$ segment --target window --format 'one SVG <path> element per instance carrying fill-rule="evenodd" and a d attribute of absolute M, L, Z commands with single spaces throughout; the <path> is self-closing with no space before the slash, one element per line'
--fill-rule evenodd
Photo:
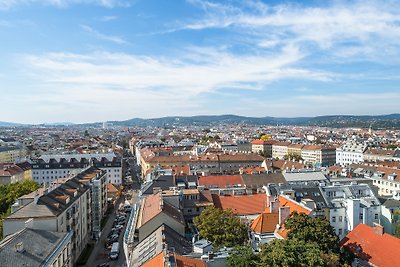
<path fill-rule="evenodd" d="M 336 222 L 336 217 L 334 215 L 332 218 L 332 222 Z"/>
<path fill-rule="evenodd" d="M 343 216 L 339 216 L 339 222 L 342 222 L 343 220 Z"/>
<path fill-rule="evenodd" d="M 339 235 L 341 235 L 343 231 L 342 228 L 339 228 L 339 232 L 338 230 Z"/>
<path fill-rule="evenodd" d="M 377 220 L 378 220 L 378 214 L 375 214 L 374 219 Z"/>

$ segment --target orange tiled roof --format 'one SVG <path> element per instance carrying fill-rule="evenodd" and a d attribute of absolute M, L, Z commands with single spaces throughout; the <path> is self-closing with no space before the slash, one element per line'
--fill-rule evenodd
<path fill-rule="evenodd" d="M 304 213 L 308 215 L 310 215 L 312 211 L 311 209 L 304 207 L 295 201 L 281 195 L 279 197 L 278 195 L 279 206 L 282 207 L 289 207 L 291 213 L 295 211 L 299 213 Z M 287 237 L 288 231 L 285 227 L 285 226 L 283 223 L 278 230 L 277 233 L 279 235 L 283 238 L 285 239 Z"/>
<path fill-rule="evenodd" d="M 107 183 L 107 192 L 110 193 L 114 193 L 118 192 L 118 190 L 113 184 L 109 183 Z"/>
<path fill-rule="evenodd" d="M 176 264 L 177 267 L 207 267 L 206 263 L 199 259 L 191 258 L 192 257 L 187 257 L 175 254 Z"/>
<path fill-rule="evenodd" d="M 272 233 L 276 230 L 276 226 L 279 222 L 279 214 L 277 213 L 261 213 L 252 223 L 250 227 L 254 232 L 259 233 Z"/>
<path fill-rule="evenodd" d="M 290 213 L 294 212 L 295 211 L 299 213 L 304 213 L 308 215 L 310 215 L 312 211 L 312 210 L 305 207 L 304 207 L 295 201 L 281 195 L 277 197 L 280 203 L 279 207 L 289 207 L 290 209 Z"/>
<path fill-rule="evenodd" d="M 375 265 L 375 266 L 384 267 L 400 266 L 400 258 L 397 256 L 400 255 L 400 239 L 386 233 L 382 235 L 375 232 L 374 228 L 371 227 L 364 224 L 360 224 L 352 230 L 341 242 L 341 246 L 347 246 L 356 254 L 358 258 L 365 260 Z"/>
<path fill-rule="evenodd" d="M 164 257 L 163 252 L 162 252 L 158 254 L 158 255 L 144 263 L 142 266 L 143 267 L 164 267 Z"/>
<path fill-rule="evenodd" d="M 239 215 L 244 215 L 259 214 L 263 212 L 265 208 L 265 204 L 267 199 L 267 195 L 265 194 L 248 195 L 240 196 L 221 196 L 212 194 L 212 196 L 215 207 L 220 208 L 225 210 L 230 209 L 235 213 Z"/>

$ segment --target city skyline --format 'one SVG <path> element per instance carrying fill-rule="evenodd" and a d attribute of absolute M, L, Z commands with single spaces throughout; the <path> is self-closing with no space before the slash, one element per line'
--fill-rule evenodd
<path fill-rule="evenodd" d="M 35 123 L 67 121 L 77 123 L 171 116 L 187 116 L 205 114 L 233 114 L 256 117 L 270 116 L 291 117 L 342 114 L 362 115 L 398 113 L 400 93 L 397 83 L 400 77 L 399 65 L 400 3 L 393 1 L 307 1 L 307 3 L 280 1 L 161 1 L 87 0 L 61 0 L 33 1 L 2 0 L 0 4 L 0 37 L 3 41 L 0 66 L 0 91 L 3 100 L 0 110 L 0 121 L 24 123 Z"/>

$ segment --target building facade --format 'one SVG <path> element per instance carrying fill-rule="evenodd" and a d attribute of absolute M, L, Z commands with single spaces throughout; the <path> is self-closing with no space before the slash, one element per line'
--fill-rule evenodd
<path fill-rule="evenodd" d="M 50 184 L 55 180 L 69 177 L 80 172 L 87 167 L 92 166 L 99 168 L 107 172 L 107 182 L 118 185 L 122 185 L 122 158 L 117 156 L 113 153 L 109 153 L 107 154 L 81 154 L 59 155 L 45 155 L 36 160 L 32 161 L 32 176 L 34 181 L 40 184 Z"/>

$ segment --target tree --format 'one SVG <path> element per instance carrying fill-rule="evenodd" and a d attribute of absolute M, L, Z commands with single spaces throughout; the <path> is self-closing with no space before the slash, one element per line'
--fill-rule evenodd
<path fill-rule="evenodd" d="M 3 219 L 7 217 L 11 212 L 11 205 L 13 205 L 16 199 L 23 195 L 30 193 L 34 191 L 39 188 L 38 184 L 31 180 L 24 180 L 21 182 L 14 183 L 12 184 L 0 185 L 0 240 L 3 236 L 2 229 L 3 231 L 2 223 Z"/>
<path fill-rule="evenodd" d="M 305 266 L 324 266 L 324 260 L 322 256 L 321 250 L 313 243 L 308 243 L 303 240 L 293 239 L 281 240 L 275 239 L 270 243 L 261 247 L 260 255 L 262 266 L 290 267 Z"/>
<path fill-rule="evenodd" d="M 339 238 L 335 233 L 333 228 L 325 217 L 316 217 L 314 218 L 302 213 L 293 212 L 289 218 L 285 222 L 285 228 L 288 229 L 288 239 L 297 239 L 302 240 L 308 243 L 316 243 L 321 250 L 325 253 L 333 252 L 338 253 L 339 251 Z"/>
<path fill-rule="evenodd" d="M 395 210 L 393 213 L 394 232 L 394 236 L 398 237 L 399 239 L 400 237 L 400 210 Z"/>
<path fill-rule="evenodd" d="M 289 153 L 285 155 L 284 158 L 285 160 L 300 161 L 304 159 L 301 156 L 301 155 L 294 153 Z"/>
<path fill-rule="evenodd" d="M 260 137 L 261 140 L 266 140 L 271 139 L 271 136 L 267 134 L 261 134 Z"/>
<path fill-rule="evenodd" d="M 238 217 L 230 210 L 224 210 L 213 207 L 215 206 L 211 206 L 203 210 L 201 214 L 194 219 L 194 223 L 199 232 L 200 237 L 208 240 L 212 242 L 213 246 L 217 248 L 223 246 L 231 247 L 239 245 L 243 245 L 248 239 L 248 229 L 246 224 L 242 223 Z"/>
<path fill-rule="evenodd" d="M 258 255 L 254 253 L 251 247 L 247 245 L 248 246 L 236 246 L 230 253 L 230 254 L 227 259 L 227 265 L 233 267 L 248 267 L 259 266 L 260 259 Z"/>

